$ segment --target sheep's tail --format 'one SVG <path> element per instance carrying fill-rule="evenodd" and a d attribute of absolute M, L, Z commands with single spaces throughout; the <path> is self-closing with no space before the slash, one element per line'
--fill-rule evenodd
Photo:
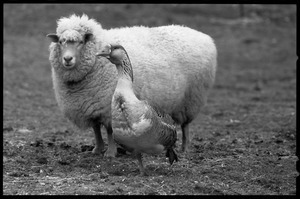
<path fill-rule="evenodd" d="M 178 162 L 178 157 L 176 153 L 173 148 L 168 148 L 166 152 L 166 157 L 168 157 L 170 165 L 172 165 L 174 161 Z"/>

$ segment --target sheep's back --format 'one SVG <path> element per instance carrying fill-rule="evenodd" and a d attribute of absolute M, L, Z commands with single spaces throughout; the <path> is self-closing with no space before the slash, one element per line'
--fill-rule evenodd
<path fill-rule="evenodd" d="M 163 110 L 172 115 L 174 119 L 181 123 L 184 120 L 192 120 L 198 113 L 200 109 L 205 103 L 208 89 L 210 88 L 214 81 L 216 66 L 216 49 L 212 39 L 207 35 L 186 27 L 172 25 L 154 28 L 137 27 L 106 30 L 106 41 L 113 43 L 117 42 L 124 46 L 129 56 L 133 66 L 134 82 L 134 86 L 137 96 L 159 105 Z"/>

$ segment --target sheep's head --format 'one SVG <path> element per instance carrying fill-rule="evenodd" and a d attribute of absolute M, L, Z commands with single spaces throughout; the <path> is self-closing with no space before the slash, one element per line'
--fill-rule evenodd
<path fill-rule="evenodd" d="M 69 30 L 65 30 L 61 35 L 55 34 L 48 34 L 47 37 L 49 37 L 53 43 L 50 46 L 50 60 L 51 64 L 57 72 L 65 82 L 76 82 L 81 80 L 91 70 L 94 65 L 96 61 L 95 50 L 95 40 L 92 33 L 80 33 L 75 30 L 71 29 Z"/>
<path fill-rule="evenodd" d="M 62 65 L 67 69 L 71 69 L 80 63 L 80 56 L 84 46 L 92 37 L 93 36 L 91 33 L 87 33 L 82 37 L 77 31 L 73 30 L 67 30 L 66 32 L 59 37 L 58 35 L 54 34 L 49 34 L 46 36 L 50 38 L 52 42 L 57 43 L 58 43 L 60 49 L 61 55 L 60 57 Z"/>

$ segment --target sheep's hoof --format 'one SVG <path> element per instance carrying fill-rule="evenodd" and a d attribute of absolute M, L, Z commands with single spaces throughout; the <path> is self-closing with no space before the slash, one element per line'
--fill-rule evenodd
<path fill-rule="evenodd" d="M 103 154 L 104 151 L 105 150 L 98 147 L 94 147 L 94 149 L 92 151 L 93 154 L 100 154 L 98 155 Z"/>
<path fill-rule="evenodd" d="M 181 151 L 181 153 L 184 154 L 190 154 L 190 149 L 187 147 L 183 148 L 182 146 Z"/>
<path fill-rule="evenodd" d="M 108 148 L 106 152 L 104 153 L 104 157 L 116 157 L 117 153 L 117 149 L 116 148 L 112 149 Z"/>
<path fill-rule="evenodd" d="M 190 149 L 191 142 L 188 142 L 184 143 L 183 141 L 181 148 L 181 152 L 189 153 Z"/>

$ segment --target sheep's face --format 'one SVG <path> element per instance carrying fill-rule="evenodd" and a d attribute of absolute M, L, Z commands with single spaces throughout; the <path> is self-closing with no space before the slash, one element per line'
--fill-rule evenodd
<path fill-rule="evenodd" d="M 59 42 L 62 54 L 61 58 L 62 60 L 63 66 L 67 69 L 71 69 L 76 65 L 76 61 L 79 60 L 80 52 L 81 51 L 84 44 L 83 41 L 67 41 L 63 40 Z"/>
<path fill-rule="evenodd" d="M 92 34 L 87 33 L 85 34 L 81 34 L 75 30 L 67 30 L 59 35 L 54 34 L 50 34 L 46 35 L 52 40 L 50 41 L 55 42 L 50 45 L 50 54 L 49 59 L 57 77 L 63 80 L 63 82 L 78 82 L 84 78 L 93 68 L 97 60 L 95 55 L 96 47 L 96 43 L 95 39 Z"/>
<path fill-rule="evenodd" d="M 65 69 L 70 69 L 74 68 L 77 64 L 80 64 L 80 58 L 81 52 L 84 48 L 84 45 L 91 39 L 92 35 L 93 34 L 85 34 L 83 37 L 77 33 L 77 36 L 75 32 L 75 36 L 70 36 L 70 32 L 69 34 L 64 34 L 60 37 L 54 34 L 52 34 L 46 35 L 52 39 L 52 42 L 58 43 L 60 50 L 61 54 L 60 58 L 62 64 Z"/>

